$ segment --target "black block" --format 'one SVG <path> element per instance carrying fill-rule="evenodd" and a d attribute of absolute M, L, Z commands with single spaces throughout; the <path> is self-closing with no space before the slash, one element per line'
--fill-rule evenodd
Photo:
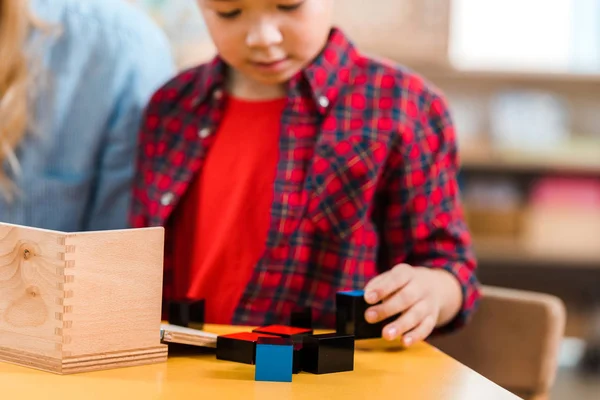
<path fill-rule="evenodd" d="M 350 335 L 340 335 L 335 333 L 333 334 L 327 334 L 310 336 L 304 337 L 302 359 L 302 370 L 314 374 L 324 374 L 353 371 L 354 365 L 355 336 Z"/>
<path fill-rule="evenodd" d="M 297 374 L 301 372 L 303 367 L 303 343 L 304 337 L 297 337 L 293 339 L 293 365 L 292 370 L 293 374 Z"/>
<path fill-rule="evenodd" d="M 312 322 L 312 308 L 305 308 L 303 309 L 299 309 L 292 311 L 291 316 L 290 322 L 290 326 L 294 327 L 299 328 L 313 329 Z"/>
<path fill-rule="evenodd" d="M 267 338 L 282 339 L 275 336 L 265 335 L 247 332 L 217 336 L 216 357 L 218 360 L 222 360 L 247 364 L 254 365 L 256 357 L 256 345 L 259 338 Z"/>
<path fill-rule="evenodd" d="M 168 318 L 169 324 L 197 329 L 203 329 L 205 314 L 205 300 L 199 300 L 197 301 L 173 301 L 169 302 L 169 309 Z"/>
<path fill-rule="evenodd" d="M 394 316 L 376 324 L 372 324 L 366 321 L 364 316 L 367 309 L 371 307 L 364 299 L 364 291 L 350 291 L 348 292 L 340 292 L 336 294 L 336 332 L 339 334 L 350 335 L 354 335 L 356 340 L 365 339 L 381 338 L 383 327 L 397 319 L 399 315 Z"/>

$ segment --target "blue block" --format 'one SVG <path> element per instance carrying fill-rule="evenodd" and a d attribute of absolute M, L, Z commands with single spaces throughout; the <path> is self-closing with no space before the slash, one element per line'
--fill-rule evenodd
<path fill-rule="evenodd" d="M 352 297 L 364 297 L 365 293 L 364 290 L 355 290 L 351 291 L 339 292 L 339 294 L 340 294 Z"/>
<path fill-rule="evenodd" d="M 255 381 L 282 382 L 292 382 L 293 356 L 293 345 L 284 345 L 262 344 L 258 343 L 256 350 L 256 360 Z"/>

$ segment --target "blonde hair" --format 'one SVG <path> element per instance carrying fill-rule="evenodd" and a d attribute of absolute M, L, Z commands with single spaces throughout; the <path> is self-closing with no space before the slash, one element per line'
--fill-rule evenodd
<path fill-rule="evenodd" d="M 27 0 L 0 0 L 0 61 L 0 113 L 0 186 L 3 190 L 5 196 L 11 197 L 14 192 L 14 186 L 4 169 L 4 165 L 7 160 L 14 173 L 19 173 L 19 165 L 16 159 L 15 150 L 22 140 L 26 132 L 28 120 L 28 63 L 25 51 L 26 37 L 32 21 L 28 11 Z"/>

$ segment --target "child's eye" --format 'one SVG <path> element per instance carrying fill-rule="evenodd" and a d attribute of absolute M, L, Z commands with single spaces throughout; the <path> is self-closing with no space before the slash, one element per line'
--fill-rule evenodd
<path fill-rule="evenodd" d="M 304 0 L 300 2 L 295 4 L 282 5 L 278 5 L 278 8 L 283 11 L 293 11 L 298 9 L 304 4 Z"/>
<path fill-rule="evenodd" d="M 227 12 L 217 12 L 218 16 L 225 19 L 232 19 L 240 15 L 241 14 L 241 10 L 237 9 L 239 10 L 235 10 Z"/>

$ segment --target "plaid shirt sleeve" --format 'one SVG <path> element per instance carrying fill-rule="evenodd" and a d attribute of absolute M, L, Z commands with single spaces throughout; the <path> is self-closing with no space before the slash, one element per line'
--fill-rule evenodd
<path fill-rule="evenodd" d="M 455 133 L 445 100 L 437 94 L 430 92 L 425 94 L 424 108 L 417 112 L 415 123 L 411 126 L 407 125 L 402 128 L 390 162 L 390 168 L 386 182 L 387 200 L 383 237 L 390 267 L 401 263 L 443 269 L 454 275 L 462 287 L 463 303 L 460 312 L 452 322 L 433 333 L 453 331 L 466 323 L 476 306 L 480 293 L 475 273 L 476 263 L 471 246 L 471 238 L 464 219 L 460 202 L 457 178 L 458 162 Z"/>

